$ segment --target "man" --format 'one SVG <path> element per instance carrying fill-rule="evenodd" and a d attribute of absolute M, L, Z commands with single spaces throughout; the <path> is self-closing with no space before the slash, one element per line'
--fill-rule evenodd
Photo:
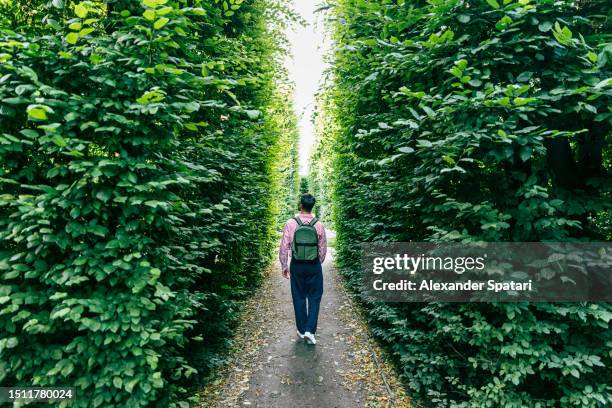
<path fill-rule="evenodd" d="M 291 291 L 295 315 L 298 336 L 310 344 L 316 344 L 315 336 L 320 303 L 323 292 L 322 264 L 325 258 L 327 250 L 327 244 L 324 225 L 311 213 L 316 201 L 312 194 L 306 193 L 301 196 L 299 207 L 300 212 L 293 218 L 288 220 L 284 228 L 279 251 L 279 256 L 283 276 L 290 280 Z M 289 253 L 291 253 L 291 264 L 287 266 Z"/>

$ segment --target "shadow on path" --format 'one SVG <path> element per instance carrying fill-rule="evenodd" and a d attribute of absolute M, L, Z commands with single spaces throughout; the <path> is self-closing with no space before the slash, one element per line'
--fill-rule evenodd
<path fill-rule="evenodd" d="M 269 317 L 278 320 L 273 332 L 267 333 L 269 340 L 268 346 L 261 349 L 261 355 L 265 361 L 251 377 L 248 390 L 240 398 L 239 404 L 244 406 L 265 407 L 313 407 L 322 408 L 363 406 L 365 395 L 360 386 L 350 390 L 343 385 L 344 380 L 342 374 L 347 372 L 351 351 L 349 345 L 340 339 L 346 336 L 350 330 L 344 327 L 338 313 L 339 303 L 335 272 L 332 266 L 332 255 L 323 263 L 324 291 L 321 307 L 317 335 L 317 345 L 308 345 L 297 336 L 291 300 L 289 281 L 281 277 L 279 271 L 273 272 L 270 278 L 273 289 L 269 295 L 275 298 L 276 309 L 274 315 Z"/>

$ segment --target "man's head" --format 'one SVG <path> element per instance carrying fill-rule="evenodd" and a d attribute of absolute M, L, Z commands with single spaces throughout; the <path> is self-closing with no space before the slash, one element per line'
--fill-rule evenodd
<path fill-rule="evenodd" d="M 316 201 L 314 197 L 314 196 L 309 193 L 305 193 L 301 195 L 300 200 L 300 210 L 304 211 L 305 212 L 311 212 L 314 206 Z"/>

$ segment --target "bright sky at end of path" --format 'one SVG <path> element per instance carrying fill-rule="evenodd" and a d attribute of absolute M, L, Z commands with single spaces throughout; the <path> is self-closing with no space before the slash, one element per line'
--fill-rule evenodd
<path fill-rule="evenodd" d="M 306 26 L 296 25 L 287 31 L 287 37 L 290 44 L 292 56 L 287 62 L 290 79 L 295 83 L 295 95 L 294 106 L 299 119 L 299 129 L 300 137 L 299 142 L 300 174 L 305 176 L 308 172 L 308 159 L 315 141 L 315 132 L 312 122 L 312 117 L 315 106 L 315 98 L 325 69 L 324 56 L 326 52 L 323 19 L 323 12 L 314 13 L 320 5 L 322 0 L 292 0 L 294 9 L 306 22 Z"/>

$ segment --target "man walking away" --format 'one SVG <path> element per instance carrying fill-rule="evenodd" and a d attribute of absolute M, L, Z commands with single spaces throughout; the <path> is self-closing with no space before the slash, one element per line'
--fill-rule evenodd
<path fill-rule="evenodd" d="M 291 291 L 295 315 L 298 336 L 310 344 L 316 344 L 315 336 L 320 303 L 323 292 L 322 264 L 325 258 L 327 250 L 327 244 L 324 225 L 311 213 L 316 201 L 312 194 L 306 193 L 301 196 L 299 206 L 300 212 L 293 218 L 288 220 L 284 228 L 279 251 L 279 257 L 282 269 L 282 274 L 285 278 L 290 279 Z M 291 260 L 289 268 L 287 265 L 289 253 L 291 253 Z"/>

